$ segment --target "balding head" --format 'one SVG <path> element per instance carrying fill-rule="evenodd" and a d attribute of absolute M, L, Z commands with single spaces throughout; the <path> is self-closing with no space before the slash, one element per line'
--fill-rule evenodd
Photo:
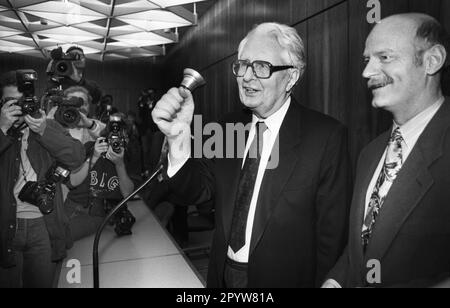
<path fill-rule="evenodd" d="M 419 13 L 404 13 L 390 16 L 384 19 L 374 27 L 368 39 L 373 35 L 377 35 L 381 33 L 384 35 L 401 36 L 401 40 L 409 40 L 416 50 L 415 60 L 417 65 L 422 65 L 424 52 L 436 45 L 442 46 L 447 55 L 445 62 L 442 68 L 450 64 L 450 39 L 449 35 L 443 26 L 434 18 L 428 15 Z"/>
<path fill-rule="evenodd" d="M 441 93 L 440 85 L 441 73 L 445 65 L 447 57 L 448 36 L 442 26 L 433 18 L 427 15 L 414 13 L 389 16 L 374 27 L 367 39 L 364 57 L 368 63 L 362 75 L 368 79 L 368 84 L 374 95 L 373 103 L 375 107 L 383 108 L 394 113 L 408 114 L 403 118 L 407 119 L 409 114 L 415 114 L 417 110 L 421 110 Z"/>

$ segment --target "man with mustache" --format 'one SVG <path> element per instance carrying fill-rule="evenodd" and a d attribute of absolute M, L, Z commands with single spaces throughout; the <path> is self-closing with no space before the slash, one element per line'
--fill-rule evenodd
<path fill-rule="evenodd" d="M 442 95 L 441 80 L 443 71 L 448 67 L 449 35 L 433 17 L 421 14 L 404 14 L 388 17 L 375 26 L 367 39 L 364 55 L 367 64 L 363 74 L 373 95 L 372 106 L 389 111 L 393 116 L 394 122 L 392 128 L 368 145 L 360 155 L 350 217 L 350 233 L 348 245 L 343 255 L 330 273 L 324 287 L 429 287 L 438 283 L 450 274 L 450 202 L 450 101 Z"/>
<path fill-rule="evenodd" d="M 213 199 L 216 207 L 216 228 L 212 245 L 207 285 L 211 287 L 313 287 L 320 284 L 341 253 L 345 242 L 349 199 L 349 177 L 345 128 L 335 120 L 301 106 L 291 98 L 292 90 L 304 72 L 305 64 L 304 45 L 296 30 L 288 26 L 274 23 L 266 23 L 256 26 L 239 45 L 238 59 L 233 63 L 232 69 L 237 81 L 241 101 L 246 110 L 226 116 L 223 125 L 224 141 L 237 141 L 225 129 L 226 124 L 248 124 L 251 128 L 247 139 L 237 146 L 246 149 L 244 157 L 223 158 L 217 157 L 214 161 L 203 159 L 188 159 L 191 154 L 190 141 L 194 102 L 191 94 L 182 88 L 173 88 L 158 102 L 152 114 L 155 122 L 168 139 L 169 147 L 169 189 L 180 199 L 192 204 L 198 204 Z M 278 165 L 272 163 L 271 157 L 279 157 Z"/>

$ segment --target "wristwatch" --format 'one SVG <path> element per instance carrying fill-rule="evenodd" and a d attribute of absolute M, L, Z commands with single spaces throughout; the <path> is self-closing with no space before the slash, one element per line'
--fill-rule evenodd
<path fill-rule="evenodd" d="M 97 123 L 93 120 L 91 121 L 93 122 L 92 125 L 87 129 L 92 130 L 95 128 L 96 124 Z"/>

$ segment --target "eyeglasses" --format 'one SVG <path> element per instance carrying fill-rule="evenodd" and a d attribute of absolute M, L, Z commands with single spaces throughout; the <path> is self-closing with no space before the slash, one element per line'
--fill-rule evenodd
<path fill-rule="evenodd" d="M 295 68 L 294 66 L 275 66 L 268 62 L 264 61 L 260 61 L 258 60 L 251 63 L 246 60 L 237 60 L 232 63 L 232 68 L 233 74 L 237 77 L 243 77 L 246 73 L 249 66 L 252 67 L 252 70 L 255 76 L 260 79 L 269 79 L 274 72 Z"/>

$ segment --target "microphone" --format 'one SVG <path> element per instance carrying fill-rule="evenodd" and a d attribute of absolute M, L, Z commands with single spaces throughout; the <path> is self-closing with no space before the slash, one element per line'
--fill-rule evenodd
<path fill-rule="evenodd" d="M 161 174 L 165 168 L 167 160 L 168 151 L 164 151 L 161 156 L 161 160 L 153 174 L 137 189 L 122 201 L 113 209 L 111 211 L 104 220 L 98 229 L 94 240 L 93 249 L 93 272 L 94 288 L 99 288 L 99 267 L 98 248 L 101 235 L 104 229 L 108 223 L 111 218 L 115 216 L 116 213 L 120 211 L 122 207 L 126 205 L 129 200 L 130 200 L 141 191 Z M 205 85 L 206 83 L 205 79 L 198 72 L 193 69 L 188 68 L 184 70 L 184 76 L 180 86 L 186 88 L 192 93 L 198 88 Z"/>

